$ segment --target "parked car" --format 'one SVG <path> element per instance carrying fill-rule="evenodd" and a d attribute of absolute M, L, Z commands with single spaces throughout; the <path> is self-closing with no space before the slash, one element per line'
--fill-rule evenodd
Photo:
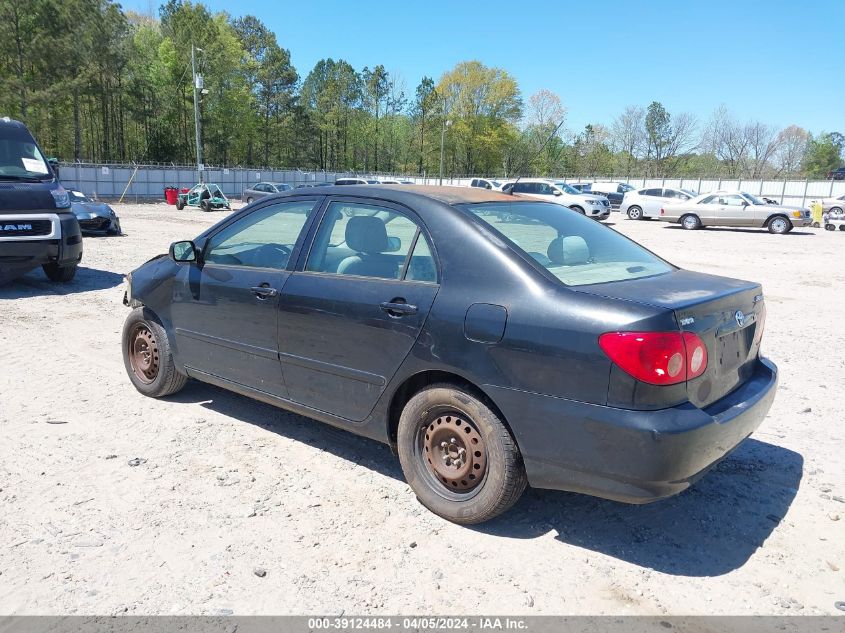
<path fill-rule="evenodd" d="M 114 211 L 108 204 L 96 201 L 78 191 L 72 190 L 69 193 L 71 209 L 78 221 L 83 235 L 121 235 L 122 232 L 119 219 Z"/>
<path fill-rule="evenodd" d="M 610 204 L 606 198 L 589 194 L 583 194 L 563 183 L 554 184 L 548 181 L 540 179 L 520 179 L 516 181 L 504 183 L 502 189 L 506 192 L 546 200 L 566 207 L 597 220 L 606 220 L 610 214 Z"/>
<path fill-rule="evenodd" d="M 209 212 L 213 210 L 222 209 L 230 210 L 231 206 L 229 201 L 219 186 L 213 183 L 198 183 L 187 192 L 178 194 L 176 202 L 176 208 L 181 211 L 187 206 L 200 208 L 205 212 Z"/>
<path fill-rule="evenodd" d="M 303 183 L 296 186 L 296 189 L 307 188 L 319 187 L 328 186 L 334 186 L 334 183 L 326 182 L 317 182 L 313 183 Z"/>
<path fill-rule="evenodd" d="M 634 191 L 634 187 L 626 183 L 616 182 L 594 182 L 590 184 L 590 192 L 606 196 L 609 200 L 612 208 L 618 210 L 622 203 L 624 196 L 627 192 Z"/>
<path fill-rule="evenodd" d="M 514 504 L 527 485 L 580 492 L 632 503 L 649 502 L 681 492 L 753 432 L 770 409 L 777 384 L 777 367 L 759 355 L 766 310 L 759 284 L 678 269 L 615 231 L 554 203 L 473 188 L 419 186 L 339 188 L 281 193 L 238 211 L 192 240 L 179 242 L 129 274 L 124 302 L 131 307 L 122 332 L 123 361 L 130 380 L 141 393 L 157 398 L 176 393 L 192 377 L 389 444 L 397 451 L 404 475 L 422 505 L 450 521 L 467 524 L 489 520 Z"/>
<path fill-rule="evenodd" d="M 249 204 L 256 200 L 272 194 L 290 190 L 293 189 L 292 185 L 285 183 L 259 182 L 244 190 L 241 198 L 243 202 Z"/>
<path fill-rule="evenodd" d="M 620 213 L 626 214 L 629 219 L 636 220 L 658 217 L 660 213 L 660 208 L 667 204 L 686 201 L 696 197 L 696 193 L 685 189 L 658 187 L 651 187 L 625 193 L 619 209 Z"/>
<path fill-rule="evenodd" d="M 477 178 L 471 179 L 470 187 L 474 187 L 486 189 L 491 190 L 502 190 L 502 183 L 499 181 L 491 179 Z"/>
<path fill-rule="evenodd" d="M 566 183 L 571 187 L 583 193 L 591 193 L 591 183 Z"/>
<path fill-rule="evenodd" d="M 829 171 L 827 175 L 827 179 L 836 180 L 841 180 L 845 179 L 845 166 L 842 166 L 834 170 Z"/>
<path fill-rule="evenodd" d="M 0 284 L 6 283 L 40 266 L 50 281 L 68 282 L 73 279 L 83 253 L 82 237 L 79 223 L 72 211 L 68 193 L 60 183 L 32 135 L 23 123 L 3 116 L 0 120 Z"/>
<path fill-rule="evenodd" d="M 351 178 L 342 178 L 335 180 L 335 185 L 376 185 L 381 184 L 379 180 L 373 179 L 368 179 L 362 178 L 355 177 Z"/>
<path fill-rule="evenodd" d="M 775 234 L 784 234 L 790 232 L 794 226 L 809 226 L 812 222 L 809 210 L 792 206 L 769 205 L 755 196 L 745 192 L 735 191 L 723 191 L 704 194 L 685 202 L 664 205 L 660 210 L 659 220 L 668 222 L 679 223 L 683 228 L 692 230 L 708 226 L 763 227 Z"/>
<path fill-rule="evenodd" d="M 840 196 L 831 198 L 826 198 L 821 200 L 823 214 L 824 213 L 839 215 L 845 213 L 845 194 Z"/>

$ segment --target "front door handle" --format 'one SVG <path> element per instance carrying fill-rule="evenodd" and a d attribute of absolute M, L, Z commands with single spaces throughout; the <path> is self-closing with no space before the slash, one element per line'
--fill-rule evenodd
<path fill-rule="evenodd" d="M 418 313 L 418 307 L 415 305 L 408 304 L 402 301 L 394 301 L 396 300 L 388 302 L 382 302 L 379 307 L 383 311 L 389 314 L 389 315 L 398 317 L 408 315 L 412 315 Z"/>
<path fill-rule="evenodd" d="M 266 299 L 270 297 L 274 297 L 278 294 L 278 290 L 274 288 L 270 287 L 266 284 L 259 286 L 249 288 L 251 292 L 256 295 L 257 298 L 262 300 Z"/>

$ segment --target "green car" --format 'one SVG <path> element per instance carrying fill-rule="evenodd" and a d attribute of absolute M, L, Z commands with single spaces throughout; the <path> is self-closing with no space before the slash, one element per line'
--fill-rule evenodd
<path fill-rule="evenodd" d="M 185 206 L 200 207 L 203 211 L 208 212 L 214 209 L 231 209 L 230 203 L 218 185 L 211 183 L 201 183 L 196 185 L 186 193 L 179 193 L 176 203 L 177 210 L 182 210 Z"/>

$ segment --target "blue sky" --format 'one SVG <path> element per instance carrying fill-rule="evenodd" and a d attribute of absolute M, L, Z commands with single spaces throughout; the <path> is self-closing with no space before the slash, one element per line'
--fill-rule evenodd
<path fill-rule="evenodd" d="M 357 69 L 381 63 L 404 78 L 410 97 L 424 74 L 436 79 L 459 61 L 473 59 L 505 69 L 517 79 L 525 99 L 544 87 L 559 94 L 568 110 L 566 127 L 575 131 L 592 122 L 607 124 L 629 104 L 647 106 L 653 99 L 662 102 L 670 112 L 690 111 L 703 121 L 722 103 L 741 119 L 755 119 L 781 128 L 794 123 L 814 132 L 845 131 L 845 82 L 841 26 L 845 21 L 845 0 L 755 1 L 691 0 L 557 2 L 540 0 L 520 3 L 491 0 L 484 2 L 341 2 L 337 1 L 205 0 L 210 9 L 237 15 L 254 14 L 275 32 L 280 44 L 291 51 L 292 61 L 303 78 L 321 57 L 344 58 Z M 123 0 L 123 8 L 157 14 L 158 2 L 151 0 Z"/>

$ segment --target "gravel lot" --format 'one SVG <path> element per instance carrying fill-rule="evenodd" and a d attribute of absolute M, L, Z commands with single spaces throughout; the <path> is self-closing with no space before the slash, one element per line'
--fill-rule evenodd
<path fill-rule="evenodd" d="M 404 483 L 397 459 L 379 444 L 197 382 L 166 402 L 144 398 L 132 388 L 123 368 L 118 335 L 128 310 L 122 306 L 122 275 L 179 239 L 192 237 L 224 213 L 205 214 L 159 205 L 116 205 L 126 237 L 85 239 L 85 260 L 73 284 L 50 285 L 38 270 L 0 290 L 0 614 L 39 614 L 503 613 L 516 614 L 838 614 L 834 602 L 845 599 L 845 444 L 843 440 L 845 355 L 838 334 L 845 301 L 845 234 L 803 229 L 782 237 L 755 230 L 684 231 L 655 222 L 632 222 L 613 215 L 614 227 L 682 267 L 763 281 L 769 310 L 763 350 L 781 367 L 782 383 L 773 410 L 757 433 L 692 489 L 675 498 L 647 506 L 630 506 L 568 493 L 529 490 L 515 509 L 491 523 L 471 528 L 453 526 L 424 510 Z"/>

